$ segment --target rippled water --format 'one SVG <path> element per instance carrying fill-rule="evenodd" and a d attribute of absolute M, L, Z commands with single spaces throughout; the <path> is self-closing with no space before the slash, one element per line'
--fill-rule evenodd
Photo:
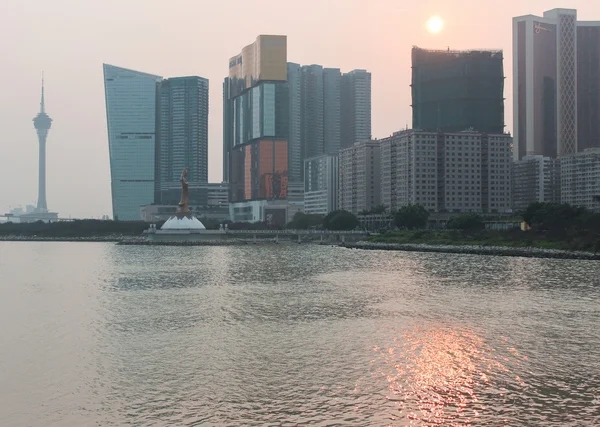
<path fill-rule="evenodd" d="M 365 426 L 406 425 L 530 425 L 567 426 L 600 425 L 600 263 L 596 262 L 346 250 L 332 247 L 297 245 L 229 247 L 139 247 L 97 243 L 0 243 L 0 426 L 226 425 L 342 425 Z"/>

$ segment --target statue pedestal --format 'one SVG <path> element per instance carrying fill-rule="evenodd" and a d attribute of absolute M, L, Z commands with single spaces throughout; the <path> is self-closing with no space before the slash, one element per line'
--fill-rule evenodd
<path fill-rule="evenodd" d="M 162 231 L 175 230 L 206 230 L 205 226 L 191 213 L 189 212 L 187 213 L 177 213 L 169 218 L 163 225 L 160 230 Z"/>

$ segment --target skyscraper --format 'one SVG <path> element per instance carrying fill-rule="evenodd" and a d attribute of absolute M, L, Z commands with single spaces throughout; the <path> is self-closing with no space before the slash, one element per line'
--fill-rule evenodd
<path fill-rule="evenodd" d="M 229 96 L 226 103 L 224 99 L 224 134 L 231 132 L 232 140 L 227 140 L 224 136 L 224 150 L 229 147 L 229 168 L 230 208 L 231 216 L 234 221 L 262 221 L 268 218 L 278 218 L 277 222 L 286 222 L 286 208 L 280 209 L 275 213 L 268 205 L 274 201 L 287 199 L 288 167 L 289 111 L 290 110 L 289 89 L 287 82 L 287 49 L 286 36 L 268 35 L 259 35 L 255 42 L 245 47 L 241 53 L 231 58 L 229 64 L 228 87 L 223 91 Z"/>
<path fill-rule="evenodd" d="M 222 85 L 223 89 L 223 143 L 222 152 L 223 172 L 222 182 L 229 182 L 229 152 L 233 146 L 233 114 L 234 110 L 233 99 L 230 99 L 229 88 L 230 84 L 229 81 L 229 77 L 226 77 Z"/>
<path fill-rule="evenodd" d="M 303 159 L 317 156 L 324 153 L 324 98 L 323 75 L 323 67 L 319 65 L 309 65 L 301 67 L 301 106 L 302 112 L 301 129 L 303 144 Z"/>
<path fill-rule="evenodd" d="M 348 73 L 344 73 L 341 77 L 340 85 L 341 89 L 341 137 L 340 148 L 347 148 L 358 142 L 363 142 L 371 139 L 371 74 L 365 70 L 354 70 Z"/>
<path fill-rule="evenodd" d="M 105 64 L 103 65 L 110 163 L 113 216 L 114 220 L 138 220 L 140 216 L 140 206 L 153 203 L 155 194 L 155 155 L 157 83 L 162 79 L 158 76 Z"/>
<path fill-rule="evenodd" d="M 600 146 L 600 22 L 587 22 L 577 21 L 577 11 L 573 9 L 554 9 L 543 13 L 543 17 L 528 15 L 513 18 L 513 68 L 515 160 L 520 159 L 527 155 L 540 155 L 553 158 L 575 153 L 587 148 Z"/>
<path fill-rule="evenodd" d="M 323 154 L 337 155 L 340 149 L 341 139 L 341 73 L 339 68 L 323 68 L 323 100 L 324 104 L 323 111 L 323 125 L 324 129 L 323 146 Z M 369 123 L 369 135 L 370 133 L 370 121 Z M 370 104 L 370 96 L 369 98 L 369 106 Z"/>
<path fill-rule="evenodd" d="M 600 21 L 592 22 L 577 21 L 577 115 L 578 125 L 577 129 L 578 143 L 578 151 L 582 152 L 589 148 L 600 148 Z"/>
<path fill-rule="evenodd" d="M 341 74 L 339 69 L 333 68 L 325 68 L 317 64 L 303 66 L 293 63 L 287 63 L 290 102 L 289 173 L 290 181 L 302 181 L 303 177 L 305 159 L 326 154 L 337 154 L 340 148 L 341 126 Z"/>
<path fill-rule="evenodd" d="M 51 127 L 52 120 L 45 111 L 44 86 L 44 82 L 42 77 L 41 99 L 40 106 L 40 111 L 33 120 L 38 137 L 39 147 L 39 172 L 37 210 L 41 213 L 48 212 L 46 197 L 46 141 L 48 132 Z"/>
<path fill-rule="evenodd" d="M 504 99 L 503 94 L 504 86 L 503 55 L 502 51 L 469 51 L 429 50 L 413 47 L 412 52 L 412 85 L 413 129 L 418 130 L 446 132 L 458 132 L 470 129 L 479 132 L 499 134 L 504 133 Z"/>
<path fill-rule="evenodd" d="M 157 124 L 156 147 L 156 188 L 159 196 L 154 198 L 156 203 L 169 204 L 177 204 L 180 196 L 180 176 L 183 169 L 188 168 L 188 180 L 190 188 L 190 204 L 203 204 L 201 200 L 206 198 L 204 194 L 195 196 L 193 188 L 208 182 L 208 115 L 209 105 L 208 80 L 197 76 L 172 78 L 161 81 L 157 86 Z"/>
<path fill-rule="evenodd" d="M 303 171 L 304 151 L 302 137 L 302 80 L 301 65 L 293 63 L 287 63 L 287 76 L 289 95 L 289 127 L 288 150 L 288 170 L 290 182 L 302 182 Z"/>

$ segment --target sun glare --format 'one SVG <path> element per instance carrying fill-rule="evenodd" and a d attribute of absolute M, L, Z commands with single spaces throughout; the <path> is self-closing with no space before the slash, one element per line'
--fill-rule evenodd
<path fill-rule="evenodd" d="M 436 16 L 432 16 L 427 22 L 427 28 L 430 33 L 435 34 L 439 33 L 443 28 L 444 24 L 443 20 L 440 17 Z"/>

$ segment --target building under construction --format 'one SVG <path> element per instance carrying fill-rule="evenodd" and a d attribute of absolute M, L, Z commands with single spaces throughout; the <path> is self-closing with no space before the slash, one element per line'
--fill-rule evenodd
<path fill-rule="evenodd" d="M 429 50 L 413 47 L 412 52 L 412 86 L 413 129 L 446 132 L 460 132 L 468 129 L 491 134 L 502 134 L 504 130 L 504 102 L 503 91 L 504 87 L 503 54 L 502 50 L 475 50 L 463 51 L 441 50 Z"/>

